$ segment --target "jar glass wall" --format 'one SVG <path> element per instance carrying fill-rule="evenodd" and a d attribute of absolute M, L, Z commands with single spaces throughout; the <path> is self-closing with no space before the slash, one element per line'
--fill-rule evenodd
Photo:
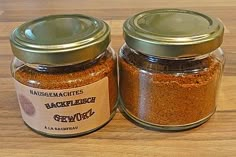
<path fill-rule="evenodd" d="M 190 58 L 175 60 L 170 59 L 146 56 L 139 52 L 132 49 L 125 44 L 121 49 L 119 55 L 120 81 L 120 87 L 121 107 L 129 117 L 145 126 L 161 129 L 172 130 L 178 130 L 190 128 L 199 125 L 205 121 L 215 112 L 216 106 L 216 98 L 224 63 L 224 58 L 222 50 L 218 49 L 206 55 Z"/>
<path fill-rule="evenodd" d="M 117 93 L 118 89 L 117 84 L 117 58 L 115 53 L 110 47 L 106 51 L 96 58 L 92 60 L 78 64 L 55 66 L 35 64 L 29 64 L 24 62 L 20 60 L 15 57 L 12 62 L 11 69 L 13 78 L 19 82 L 30 87 L 41 89 L 54 90 L 68 89 L 80 87 L 96 82 L 108 76 L 109 92 L 109 97 L 110 111 L 112 116 L 116 108 L 115 106 L 117 102 Z"/>

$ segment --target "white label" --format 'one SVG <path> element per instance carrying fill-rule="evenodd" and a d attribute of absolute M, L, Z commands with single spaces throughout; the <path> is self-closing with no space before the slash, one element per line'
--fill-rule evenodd
<path fill-rule="evenodd" d="M 108 78 L 106 77 L 96 82 L 85 86 L 76 88 L 59 90 L 48 90 L 29 87 L 20 83 L 16 80 L 15 83 L 19 103 L 23 120 L 32 128 L 39 131 L 50 134 L 56 134 L 60 135 L 71 134 L 76 134 L 88 131 L 96 128 L 102 125 L 108 121 L 110 117 L 109 93 L 108 86 Z"/>

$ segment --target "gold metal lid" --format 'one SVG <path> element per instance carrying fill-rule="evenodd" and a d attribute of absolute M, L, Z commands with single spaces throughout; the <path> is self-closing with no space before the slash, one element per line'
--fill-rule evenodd
<path fill-rule="evenodd" d="M 53 15 L 45 17 L 40 18 L 24 24 L 15 29 L 12 33 L 10 38 L 13 54 L 19 59 L 25 62 L 33 64 L 60 65 L 79 63 L 92 59 L 96 57 L 103 52 L 108 46 L 110 42 L 110 30 L 108 25 L 104 21 L 91 17 L 83 15 L 77 14 L 72 15 Z"/>
<path fill-rule="evenodd" d="M 192 11 L 187 10 L 173 9 L 157 9 L 143 12 L 136 15 L 126 20 L 123 26 L 124 38 L 128 46 L 144 54 L 149 56 L 153 56 L 173 58 L 179 58 L 192 57 L 202 55 L 210 52 L 218 48 L 222 43 L 223 39 L 223 35 L 224 29 L 222 23 L 216 19 L 200 13 Z"/>

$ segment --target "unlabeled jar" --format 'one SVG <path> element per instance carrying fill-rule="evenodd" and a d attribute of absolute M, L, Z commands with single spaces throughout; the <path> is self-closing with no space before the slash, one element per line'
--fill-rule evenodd
<path fill-rule="evenodd" d="M 82 15 L 55 15 L 44 17 L 21 25 L 12 32 L 10 40 L 14 57 L 11 67 L 13 77 L 15 81 L 15 86 L 23 120 L 30 128 L 39 133 L 50 136 L 63 137 L 75 136 L 89 133 L 98 129 L 105 125 L 114 115 L 116 110 L 117 96 L 117 77 L 116 56 L 113 50 L 109 47 L 110 39 L 110 30 L 108 25 L 101 20 L 95 18 Z"/>
<path fill-rule="evenodd" d="M 224 29 L 222 24 L 216 19 L 203 14 L 186 10 L 172 9 L 148 10 L 138 14 L 126 20 L 123 27 L 125 43 L 122 47 L 119 53 L 120 77 L 120 86 L 121 108 L 128 117 L 138 124 L 155 129 L 170 130 L 182 130 L 195 127 L 207 121 L 214 113 L 216 109 L 216 98 L 224 63 L 223 51 L 219 48 L 222 43 Z"/>

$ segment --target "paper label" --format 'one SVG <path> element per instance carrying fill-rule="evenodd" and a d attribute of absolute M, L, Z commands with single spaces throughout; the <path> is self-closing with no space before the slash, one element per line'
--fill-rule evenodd
<path fill-rule="evenodd" d="M 108 87 L 108 78 L 106 77 L 96 82 L 85 86 L 76 88 L 59 90 L 48 90 L 29 87 L 20 83 L 16 80 L 15 83 L 18 100 L 20 107 L 23 120 L 32 128 L 38 131 L 50 134 L 61 135 L 72 134 L 76 134 L 88 131 L 96 128 L 102 125 L 107 122 L 110 118 L 109 92 Z"/>

